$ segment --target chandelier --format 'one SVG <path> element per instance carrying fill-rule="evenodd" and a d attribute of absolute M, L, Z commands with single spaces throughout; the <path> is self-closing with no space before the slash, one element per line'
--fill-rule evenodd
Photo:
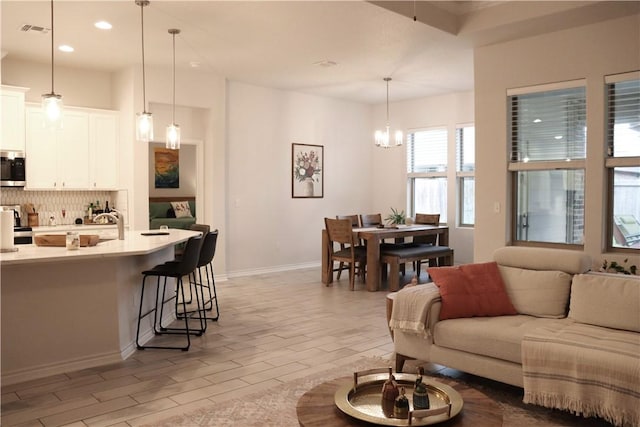
<path fill-rule="evenodd" d="M 386 83 L 386 126 L 385 130 L 377 130 L 375 133 L 375 143 L 377 147 L 387 148 L 391 147 L 391 130 L 389 122 L 389 83 L 392 79 L 390 77 L 386 77 L 383 79 Z M 394 144 L 397 146 L 401 146 L 403 143 L 403 132 L 397 129 L 394 133 Z"/>

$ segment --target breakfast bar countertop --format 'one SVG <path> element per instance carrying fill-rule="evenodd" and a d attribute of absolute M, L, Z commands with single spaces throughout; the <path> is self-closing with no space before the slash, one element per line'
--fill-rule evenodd
<path fill-rule="evenodd" d="M 138 255 L 144 255 L 186 241 L 190 237 L 196 235 L 200 232 L 178 229 L 168 229 L 168 234 L 160 235 L 142 235 L 142 233 L 156 233 L 160 230 L 138 230 L 125 232 L 125 240 L 110 239 L 99 242 L 96 246 L 82 247 L 77 250 L 68 250 L 64 247 L 39 247 L 34 244 L 22 245 L 15 245 L 18 250 L 14 252 L 6 252 L 0 253 L 0 266 L 5 266 L 21 264 L 67 261 L 77 261 L 84 259 Z M 80 234 L 92 234 L 91 232 Z"/>

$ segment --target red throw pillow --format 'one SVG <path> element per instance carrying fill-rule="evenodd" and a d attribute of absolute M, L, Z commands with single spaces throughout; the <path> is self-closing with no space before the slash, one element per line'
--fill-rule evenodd
<path fill-rule="evenodd" d="M 440 291 L 442 302 L 440 314 L 440 320 L 465 317 L 486 316 L 515 315 L 517 313 L 508 296 L 496 262 L 463 265 L 451 267 L 435 267 L 427 269 L 428 273 Z"/>

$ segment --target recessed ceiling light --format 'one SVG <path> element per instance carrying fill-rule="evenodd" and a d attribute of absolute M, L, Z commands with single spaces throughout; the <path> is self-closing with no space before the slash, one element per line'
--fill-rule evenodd
<path fill-rule="evenodd" d="M 554 137 L 556 140 L 559 140 L 563 138 L 563 137 L 562 135 L 558 135 Z"/>
<path fill-rule="evenodd" d="M 94 24 L 94 25 L 96 28 L 104 30 L 108 30 L 112 28 L 112 24 L 106 21 L 99 21 Z"/>
<path fill-rule="evenodd" d="M 314 65 L 322 67 L 332 67 L 337 65 L 338 64 L 334 61 L 328 60 L 321 60 L 323 61 L 318 61 L 313 64 Z"/>
<path fill-rule="evenodd" d="M 542 120 L 538 118 L 537 118 L 533 120 L 533 123 L 538 123 L 542 122 Z"/>
<path fill-rule="evenodd" d="M 200 67 L 201 63 L 198 61 L 190 61 L 190 63 L 189 63 L 192 68 L 196 68 Z"/>
<path fill-rule="evenodd" d="M 66 45 L 60 45 L 58 48 L 60 51 L 70 53 L 70 52 L 74 52 L 74 48 L 72 46 Z"/>

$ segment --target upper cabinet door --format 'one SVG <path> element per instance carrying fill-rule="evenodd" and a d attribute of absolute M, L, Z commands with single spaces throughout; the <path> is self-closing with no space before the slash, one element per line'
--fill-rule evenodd
<path fill-rule="evenodd" d="M 56 144 L 58 152 L 58 178 L 62 189 L 84 190 L 89 188 L 89 116 L 88 112 L 65 109 L 63 123 L 63 128 L 57 131 L 56 140 Z"/>
<path fill-rule="evenodd" d="M 89 179 L 90 189 L 95 190 L 115 190 L 118 186 L 118 163 L 117 158 L 118 154 L 119 138 L 118 113 L 91 113 L 89 126 L 90 132 L 89 157 L 90 174 Z"/>
<path fill-rule="evenodd" d="M 44 116 L 41 107 L 30 107 L 26 107 L 26 188 L 31 189 L 57 189 L 57 159 L 56 132 L 43 126 Z"/>
<path fill-rule="evenodd" d="M 25 151 L 25 92 L 29 89 L 16 87 L 2 86 L 0 91 L 1 99 L 0 115 L 1 119 L 0 150 Z"/>

